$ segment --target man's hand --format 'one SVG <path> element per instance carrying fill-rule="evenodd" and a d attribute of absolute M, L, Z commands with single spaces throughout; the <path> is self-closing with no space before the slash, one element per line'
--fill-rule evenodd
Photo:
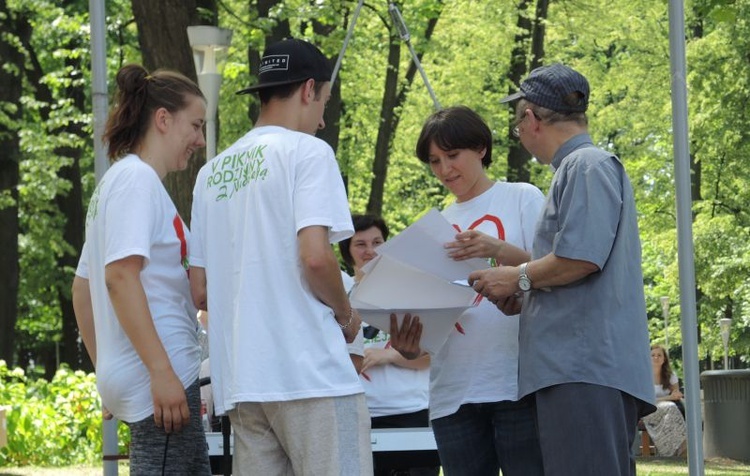
<path fill-rule="evenodd" d="M 405 358 L 411 360 L 418 358 L 422 353 L 420 346 L 420 341 L 423 328 L 418 316 L 412 317 L 410 313 L 406 313 L 399 329 L 396 313 L 390 315 L 390 337 L 391 347 L 395 349 Z"/>
<path fill-rule="evenodd" d="M 506 316 L 512 316 L 521 313 L 524 298 L 523 295 L 514 294 L 514 295 L 508 297 L 497 302 L 496 305 Z"/>
<path fill-rule="evenodd" d="M 519 271 L 517 267 L 511 266 L 501 266 L 489 269 L 474 271 L 469 276 L 469 283 L 475 291 L 497 305 L 506 298 L 513 295 L 518 291 L 518 277 Z"/>
<path fill-rule="evenodd" d="M 178 432 L 182 430 L 183 425 L 188 423 L 190 415 L 185 390 L 182 384 L 171 369 L 151 376 L 151 390 L 154 408 L 154 419 L 156 426 L 163 427 L 166 433 Z"/>

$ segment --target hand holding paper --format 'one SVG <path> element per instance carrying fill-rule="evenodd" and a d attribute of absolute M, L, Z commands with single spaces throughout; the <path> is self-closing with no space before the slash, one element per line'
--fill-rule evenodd
<path fill-rule="evenodd" d="M 390 319 L 390 338 L 391 346 L 399 352 L 405 359 L 413 360 L 419 357 L 423 353 L 419 345 L 422 334 L 422 325 L 418 316 L 413 317 L 408 313 L 404 315 L 401 326 L 399 326 L 396 314 L 391 314 Z"/>
<path fill-rule="evenodd" d="M 499 258 L 501 251 L 506 244 L 505 241 L 498 239 L 476 230 L 467 230 L 456 235 L 454 240 L 447 242 L 444 246 L 448 251 L 448 255 L 453 259 L 459 261 L 474 258 L 489 258 L 495 260 Z"/>
<path fill-rule="evenodd" d="M 478 296 L 470 286 L 453 284 L 454 280 L 465 280 L 472 271 L 489 267 L 486 260 L 474 258 L 454 262 L 443 245 L 454 240 L 456 232 L 450 223 L 436 210 L 432 210 L 401 233 L 378 248 L 378 256 L 363 268 L 364 276 L 357 287 L 353 289 L 350 299 L 352 305 L 358 309 L 364 321 L 386 332 L 390 329 L 391 314 L 395 314 L 398 320 L 403 319 L 406 313 L 419 317 L 421 338 L 418 342 L 420 350 L 436 353 L 454 330 L 454 325 L 465 310 L 478 303 Z"/>

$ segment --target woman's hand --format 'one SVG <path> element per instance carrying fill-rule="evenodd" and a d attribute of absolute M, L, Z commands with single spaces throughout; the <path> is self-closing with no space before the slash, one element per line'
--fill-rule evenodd
<path fill-rule="evenodd" d="M 364 352 L 364 358 L 362 371 L 366 371 L 371 368 L 384 365 L 393 364 L 399 355 L 400 355 L 398 351 L 392 348 L 379 349 L 375 348 L 367 348 Z"/>
<path fill-rule="evenodd" d="M 499 260 L 501 250 L 505 246 L 505 242 L 478 231 L 474 230 L 470 230 L 456 234 L 456 241 L 446 243 L 444 247 L 449 250 L 448 255 L 455 260 L 458 261 L 474 258 L 490 258 Z"/>
<path fill-rule="evenodd" d="M 170 368 L 156 375 L 151 374 L 151 392 L 153 400 L 154 410 L 154 419 L 156 426 L 163 427 L 166 433 L 178 432 L 189 423 L 190 414 L 184 387 L 179 379 Z"/>

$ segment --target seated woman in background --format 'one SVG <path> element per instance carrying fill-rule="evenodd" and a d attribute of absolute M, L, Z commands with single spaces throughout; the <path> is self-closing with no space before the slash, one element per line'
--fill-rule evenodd
<path fill-rule="evenodd" d="M 364 337 L 364 357 L 359 372 L 371 417 L 372 428 L 405 428 L 429 426 L 428 406 L 429 367 L 430 357 L 426 354 L 414 360 L 407 360 L 391 347 L 389 335 L 363 323 Z M 354 282 L 358 283 L 363 277 L 362 267 L 377 256 L 376 248 L 385 242 L 390 232 L 383 218 L 371 215 L 352 215 L 355 235 L 338 243 L 343 260 L 354 270 Z M 437 476 L 439 472 L 437 457 L 415 459 L 414 453 L 406 451 L 400 458 L 374 453 L 374 476 L 388 476 L 406 474 L 412 476 Z"/>
<path fill-rule="evenodd" d="M 671 368 L 668 357 L 664 347 L 657 345 L 651 345 L 651 355 L 655 390 L 657 402 L 657 411 L 643 418 L 642 420 L 647 431 L 653 441 L 659 456 L 671 456 L 684 454 L 687 435 L 685 420 L 676 403 L 683 399 L 683 394 L 679 391 L 678 378 Z"/>

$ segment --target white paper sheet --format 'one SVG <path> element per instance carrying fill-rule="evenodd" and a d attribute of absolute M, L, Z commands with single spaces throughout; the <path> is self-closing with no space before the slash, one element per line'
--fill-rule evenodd
<path fill-rule="evenodd" d="M 448 255 L 444 244 L 455 239 L 456 229 L 436 210 L 432 210 L 401 233 L 378 248 L 378 256 L 363 268 L 365 276 L 353 290 L 350 299 L 352 304 L 359 312 L 364 321 L 388 333 L 391 313 L 396 313 L 400 324 L 406 311 L 419 316 L 424 327 L 420 345 L 422 349 L 432 353 L 437 352 L 453 330 L 460 316 L 464 311 L 478 302 L 478 296 L 472 288 L 463 284 L 472 271 L 489 267 L 485 259 L 454 261 Z"/>

